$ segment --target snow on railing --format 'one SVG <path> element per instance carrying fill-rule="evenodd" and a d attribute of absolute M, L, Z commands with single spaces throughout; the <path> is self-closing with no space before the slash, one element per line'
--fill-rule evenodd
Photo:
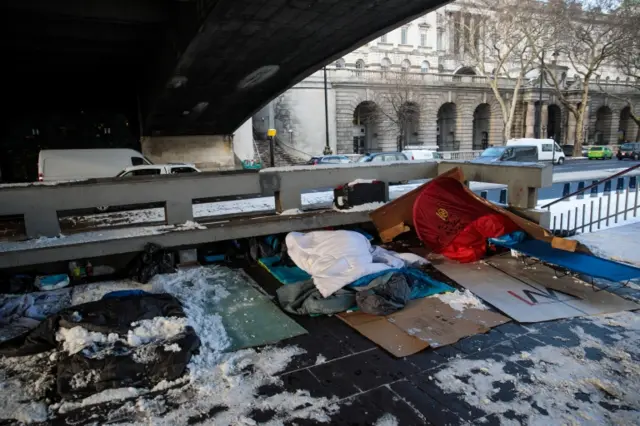
<path fill-rule="evenodd" d="M 578 233 L 586 233 L 608 228 L 640 220 L 638 216 L 640 205 L 637 176 L 627 177 L 618 177 L 615 182 L 616 188 L 612 189 L 613 183 L 611 179 L 595 183 L 586 187 L 584 182 L 578 182 L 579 193 L 556 201 L 548 206 L 552 216 L 551 223 L 551 229 L 558 235 L 572 235 Z M 570 184 L 565 182 L 564 192 L 568 194 Z"/>

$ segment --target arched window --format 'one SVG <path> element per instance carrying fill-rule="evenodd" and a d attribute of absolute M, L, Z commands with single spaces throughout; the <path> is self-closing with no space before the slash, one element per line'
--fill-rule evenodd
<path fill-rule="evenodd" d="M 346 63 L 344 59 L 345 58 L 341 58 L 337 60 L 335 64 L 336 68 L 345 68 L 346 64 Z"/>
<path fill-rule="evenodd" d="M 402 61 L 401 66 L 402 71 L 405 72 L 409 71 L 411 67 L 411 64 L 409 60 L 406 59 Z"/>
<path fill-rule="evenodd" d="M 421 72 L 424 73 L 428 73 L 430 67 L 428 62 L 427 61 L 423 61 L 421 65 Z"/>
<path fill-rule="evenodd" d="M 391 65 L 391 62 L 389 58 L 386 57 L 381 60 L 381 66 L 382 70 L 388 71 Z"/>

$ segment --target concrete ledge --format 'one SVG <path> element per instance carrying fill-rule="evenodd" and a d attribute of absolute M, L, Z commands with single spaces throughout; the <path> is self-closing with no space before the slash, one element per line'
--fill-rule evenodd
<path fill-rule="evenodd" d="M 461 168 L 467 181 L 488 182 L 508 185 L 508 204 L 517 208 L 528 209 L 535 208 L 538 200 L 537 194 L 538 188 L 549 186 L 553 184 L 553 169 L 550 164 L 534 163 L 512 163 L 488 164 L 452 161 L 441 161 L 438 166 L 438 175 L 457 167 Z"/>
<path fill-rule="evenodd" d="M 221 221 L 203 225 L 208 229 L 168 230 L 162 233 L 136 235 L 137 228 L 130 228 L 131 236 L 107 239 L 89 239 L 86 235 L 78 234 L 83 240 L 75 242 L 71 235 L 67 241 L 63 238 L 57 243 L 34 247 L 33 241 L 26 241 L 22 243 L 5 243 L 0 245 L 13 244 L 14 250 L 0 250 L 0 269 L 65 261 L 141 251 L 147 243 L 154 243 L 164 247 L 174 248 L 194 246 L 212 242 L 295 231 L 303 231 L 327 227 L 369 222 L 369 211 L 346 213 L 331 211 L 323 211 L 296 215 L 256 217 Z"/>

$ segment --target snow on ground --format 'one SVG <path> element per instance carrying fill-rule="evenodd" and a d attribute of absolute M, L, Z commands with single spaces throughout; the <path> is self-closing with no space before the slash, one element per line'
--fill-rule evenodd
<path fill-rule="evenodd" d="M 373 426 L 398 426 L 398 421 L 396 417 L 388 413 L 387 413 L 380 417 Z"/>
<path fill-rule="evenodd" d="M 110 389 L 80 400 L 60 402 L 47 406 L 44 392 L 55 380 L 52 372 L 58 352 L 18 358 L 0 358 L 0 419 L 11 418 L 26 422 L 46 420 L 49 409 L 49 419 L 79 409 L 86 410 L 97 404 L 112 404 L 104 422 L 126 421 L 135 424 L 171 425 L 187 424 L 189 419 L 201 417 L 206 424 L 253 424 L 249 414 L 257 410 L 273 410 L 276 414 L 268 424 L 280 424 L 297 419 L 308 419 L 326 423 L 330 422 L 330 416 L 338 410 L 338 398 L 313 398 L 307 391 L 285 392 L 268 396 L 260 395 L 258 391 L 262 386 L 281 384 L 281 379 L 276 374 L 285 369 L 294 356 L 305 352 L 296 346 L 248 349 L 227 353 L 229 340 L 220 315 L 210 311 L 209 300 L 226 298 L 230 295 L 221 282 L 228 276 L 228 269 L 220 268 L 195 268 L 154 277 L 150 283 L 153 292 L 167 292 L 176 296 L 183 304 L 187 318 L 169 319 L 163 318 L 141 321 L 134 330 L 133 344 L 146 344 L 148 340 L 166 336 L 186 325 L 192 326 L 202 341 L 200 353 L 192 358 L 186 376 L 171 383 L 161 382 L 152 389 L 132 388 Z M 99 299 L 106 289 L 117 287 L 117 283 L 111 282 L 106 285 L 98 284 L 95 291 L 85 288 L 78 299 L 86 302 Z M 91 335 L 82 338 L 65 340 L 65 344 L 71 341 L 75 342 L 74 350 L 84 342 L 89 345 L 101 339 Z M 90 372 L 72 379 L 78 383 L 96 378 Z M 75 327 L 68 332 L 80 333 L 81 327 Z M 177 350 L 169 345 L 165 350 Z"/>
<path fill-rule="evenodd" d="M 52 371 L 53 361 L 50 360 L 50 353 L 14 358 L 6 358 L 0 357 L 0 419 L 13 419 L 24 423 L 41 422 L 47 420 L 47 407 L 45 403 L 46 393 L 49 388 L 55 384 L 55 377 Z"/>
<path fill-rule="evenodd" d="M 449 305 L 453 310 L 461 311 L 470 308 L 485 310 L 488 308 L 483 302 L 467 289 L 463 291 L 456 290 L 453 292 L 446 293 L 430 296 L 436 298 Z"/>
<path fill-rule="evenodd" d="M 513 414 L 526 417 L 525 424 L 534 425 L 561 424 L 582 425 L 636 425 L 640 423 L 640 367 L 637 362 L 640 352 L 640 318 L 636 313 L 627 312 L 601 317 L 589 317 L 584 319 L 599 327 L 615 326 L 617 333 L 612 331 L 605 342 L 585 332 L 581 326 L 575 326 L 571 330 L 579 339 L 579 345 L 563 347 L 551 345 L 537 347 L 530 352 L 524 352 L 497 360 L 455 359 L 444 368 L 433 375 L 438 386 L 448 393 L 459 394 L 465 402 L 488 413 L 497 413 L 501 424 L 515 424 Z M 621 407 L 610 411 L 605 407 Z"/>
<path fill-rule="evenodd" d="M 628 263 L 640 267 L 640 250 L 638 250 L 638 237 L 640 237 L 640 222 L 592 233 L 580 234 L 572 238 L 577 240 L 588 247 L 595 255 L 617 261 Z"/>

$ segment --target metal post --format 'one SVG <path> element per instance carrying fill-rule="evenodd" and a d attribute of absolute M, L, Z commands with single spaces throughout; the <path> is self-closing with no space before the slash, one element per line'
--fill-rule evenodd
<path fill-rule="evenodd" d="M 270 136 L 269 138 L 270 152 L 270 167 L 275 167 L 274 147 L 274 137 Z"/>
<path fill-rule="evenodd" d="M 602 199 L 604 196 L 604 195 L 600 197 L 599 196 L 598 209 L 598 224 L 597 222 L 598 230 L 602 229 L 601 228 L 601 223 L 602 205 Z"/>
<path fill-rule="evenodd" d="M 576 232 L 577 232 L 578 226 L 577 227 L 578 221 L 578 207 L 576 207 L 575 210 L 574 227 L 573 231 Z"/>
<path fill-rule="evenodd" d="M 540 66 L 540 74 L 539 93 L 539 97 L 538 120 L 538 131 L 539 129 L 538 138 L 541 139 L 542 137 L 542 95 L 543 89 L 544 57 L 544 50 L 542 54 Z M 555 154 L 555 146 L 553 152 Z"/>
<path fill-rule="evenodd" d="M 629 195 L 629 187 L 627 187 L 626 190 L 625 200 L 624 209 L 624 219 L 626 222 L 627 218 L 628 207 Z"/>
<path fill-rule="evenodd" d="M 582 205 L 582 217 L 581 232 L 584 233 L 586 216 L 586 203 Z"/>
<path fill-rule="evenodd" d="M 618 223 L 619 205 L 620 196 L 621 194 L 616 191 L 616 203 L 615 210 L 614 215 L 615 213 L 614 223 Z"/>
<path fill-rule="evenodd" d="M 331 155 L 332 153 L 330 146 L 329 133 L 329 124 L 328 101 L 328 95 L 327 78 L 326 65 L 323 69 L 324 75 L 324 89 L 325 111 L 325 120 L 326 144 L 323 153 L 325 155 Z"/>
<path fill-rule="evenodd" d="M 607 199 L 607 203 L 606 218 L 606 225 L 608 228 L 609 224 L 610 211 L 611 203 L 610 192 L 606 195 Z"/>
<path fill-rule="evenodd" d="M 594 201 L 592 198 L 590 205 L 590 219 L 589 228 L 589 232 L 592 232 L 593 230 L 593 226 L 594 220 L 593 213 Z"/>

